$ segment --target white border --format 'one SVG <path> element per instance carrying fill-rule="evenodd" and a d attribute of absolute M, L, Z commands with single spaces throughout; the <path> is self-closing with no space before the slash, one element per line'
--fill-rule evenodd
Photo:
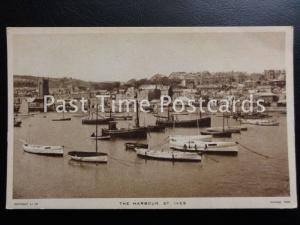
<path fill-rule="evenodd" d="M 133 27 L 122 28 L 118 27 L 80 28 L 7 28 L 8 78 L 8 129 L 7 174 L 7 189 L 6 208 L 11 209 L 26 209 L 35 208 L 42 209 L 46 208 L 50 209 L 57 208 L 61 209 L 70 208 L 78 209 L 80 208 L 85 209 L 89 208 L 94 209 L 156 209 L 185 208 L 297 208 L 296 178 L 295 149 L 294 110 L 294 94 L 293 71 L 293 27 L 282 26 L 280 27 L 272 27 L 268 26 L 266 27 L 146 27 L 135 28 Z M 180 33 L 191 32 L 196 33 L 215 32 L 286 32 L 286 37 L 285 60 L 286 64 L 287 118 L 289 176 L 290 192 L 290 197 L 215 197 L 175 198 L 95 198 L 69 199 L 13 199 L 13 97 L 13 59 L 13 48 L 12 37 L 16 34 L 49 34 L 58 33 L 63 34 L 78 33 L 129 33 Z M 142 202 L 159 203 L 159 205 L 135 205 Z M 182 202 L 183 200 L 187 205 L 177 205 L 173 202 Z M 163 205 L 164 202 L 169 202 L 169 205 Z"/>

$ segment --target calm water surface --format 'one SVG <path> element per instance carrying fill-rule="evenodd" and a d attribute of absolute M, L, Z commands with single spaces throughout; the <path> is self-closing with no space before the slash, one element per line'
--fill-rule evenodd
<path fill-rule="evenodd" d="M 286 115 L 272 114 L 280 123 L 280 127 L 268 127 L 247 125 L 249 131 L 244 131 L 240 134 L 233 134 L 232 138 L 222 139 L 228 141 L 237 141 L 250 149 L 271 157 L 267 159 L 240 147 L 238 156 L 222 156 L 214 155 L 204 156 L 201 163 L 157 161 L 138 158 L 135 152 L 125 150 L 124 145 L 128 140 L 119 139 L 108 141 L 99 141 L 98 145 L 100 150 L 109 154 L 108 164 L 90 164 L 71 161 L 66 152 L 75 150 L 86 151 L 95 151 L 95 141 L 89 139 L 90 134 L 95 130 L 95 125 L 81 125 L 81 118 L 73 117 L 71 121 L 55 122 L 50 120 L 62 116 L 55 113 L 46 113 L 23 119 L 22 127 L 14 129 L 15 134 L 14 147 L 13 198 L 69 198 L 92 197 L 204 197 L 233 196 L 237 197 L 256 196 L 289 196 L 289 184 Z M 22 144 L 19 139 L 28 140 L 33 144 L 56 145 L 65 145 L 65 156 L 60 158 L 36 155 L 24 152 L 22 148 Z M 150 144 L 153 148 L 168 149 L 166 137 L 171 134 L 197 134 L 199 129 L 189 128 L 170 128 L 164 133 L 149 133 L 147 140 L 141 140 L 141 142 Z M 155 124 L 155 119 L 152 114 L 141 114 L 141 124 Z M 222 122 L 222 117 L 212 116 L 212 126 L 220 126 Z M 134 122 L 122 121 L 117 123 L 119 127 L 127 127 Z M 238 124 L 235 120 L 230 120 L 231 125 Z M 99 125 L 99 130 L 106 125 Z"/>

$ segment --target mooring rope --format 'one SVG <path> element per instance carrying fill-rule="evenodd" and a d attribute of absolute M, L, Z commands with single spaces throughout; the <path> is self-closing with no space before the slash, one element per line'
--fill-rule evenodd
<path fill-rule="evenodd" d="M 268 158 L 272 158 L 270 156 L 263 154 L 251 149 L 248 147 L 247 147 L 244 145 L 238 142 L 235 142 L 238 144 L 246 150 L 250 152 L 258 155 L 268 159 Z"/>

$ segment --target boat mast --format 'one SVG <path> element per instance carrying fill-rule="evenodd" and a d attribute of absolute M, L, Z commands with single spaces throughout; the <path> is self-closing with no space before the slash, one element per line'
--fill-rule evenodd
<path fill-rule="evenodd" d="M 98 143 L 97 139 L 98 141 L 98 104 L 96 104 L 96 132 L 95 130 L 96 136 L 95 134 L 96 138 L 96 154 L 98 151 L 98 146 L 97 141 Z"/>
<path fill-rule="evenodd" d="M 112 93 L 110 96 L 110 106 L 109 109 L 110 107 L 109 116 L 111 119 L 112 115 Z"/>
<path fill-rule="evenodd" d="M 223 113 L 223 133 L 224 131 L 224 111 Z"/>
<path fill-rule="evenodd" d="M 139 105 L 137 97 L 137 91 L 136 94 L 136 118 L 137 116 L 136 121 L 136 127 L 139 127 Z"/>

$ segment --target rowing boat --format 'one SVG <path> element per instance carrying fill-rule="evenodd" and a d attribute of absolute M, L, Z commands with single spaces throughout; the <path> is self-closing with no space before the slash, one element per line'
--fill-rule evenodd
<path fill-rule="evenodd" d="M 58 146 L 40 145 L 35 145 L 26 143 L 24 144 L 23 145 L 23 150 L 26 152 L 30 153 L 46 155 L 59 156 L 63 156 L 63 146 Z"/>
<path fill-rule="evenodd" d="M 107 161 L 107 154 L 102 152 L 90 152 L 76 151 L 72 151 L 67 154 L 72 157 L 71 158 L 71 159 L 77 161 L 85 162 L 100 163 L 106 163 Z"/>
<path fill-rule="evenodd" d="M 191 142 L 172 143 L 170 143 L 170 148 L 175 149 L 173 150 L 192 152 L 214 153 L 223 154 L 221 153 L 227 154 L 225 153 L 232 154 L 237 154 L 238 152 L 238 146 L 236 142 L 211 142 L 193 141 L 189 141 Z"/>
<path fill-rule="evenodd" d="M 201 161 L 202 156 L 197 153 L 186 152 L 166 151 L 153 150 L 149 150 L 145 148 L 137 148 L 135 149 L 138 156 L 141 157 L 151 159 L 165 160 L 176 161 Z"/>
<path fill-rule="evenodd" d="M 243 124 L 249 124 L 263 126 L 278 126 L 279 124 L 280 123 L 274 120 L 267 120 L 251 119 L 245 119 L 247 120 L 242 119 L 239 121 Z"/>
<path fill-rule="evenodd" d="M 135 150 L 135 148 L 148 148 L 148 144 L 133 142 L 128 142 L 124 144 L 126 145 L 125 146 L 126 150 Z"/>
<path fill-rule="evenodd" d="M 247 129 L 247 127 L 235 126 L 226 126 L 228 127 L 224 127 L 224 130 L 228 131 L 232 133 L 240 133 L 242 131 L 246 131 Z M 209 128 L 205 129 L 208 131 L 223 131 L 223 127 L 211 127 Z"/>
<path fill-rule="evenodd" d="M 212 135 L 173 135 L 169 136 L 169 142 L 185 141 L 197 140 L 206 141 L 211 141 L 212 137 Z"/>

